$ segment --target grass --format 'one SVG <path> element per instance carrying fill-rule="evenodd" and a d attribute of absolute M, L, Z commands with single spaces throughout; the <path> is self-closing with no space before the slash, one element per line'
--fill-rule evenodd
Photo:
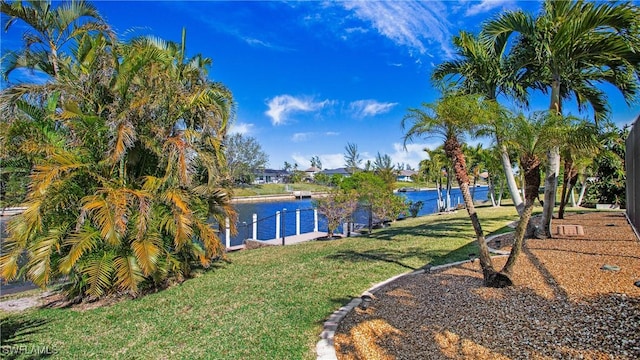
<path fill-rule="evenodd" d="M 0 313 L 3 355 L 11 348 L 15 354 L 21 349 L 53 349 L 55 353 L 50 358 L 117 359 L 156 358 L 177 359 L 315 359 L 314 353 L 323 322 L 331 313 L 373 285 L 392 276 L 419 268 L 429 264 L 435 265 L 466 259 L 469 252 L 476 252 L 471 223 L 463 210 L 454 214 L 429 216 L 399 221 L 388 228 L 374 231 L 370 237 L 356 237 L 332 241 L 318 241 L 283 247 L 272 247 L 229 254 L 229 263 L 216 263 L 216 268 L 173 288 L 134 300 L 127 300 L 111 306 L 83 311 L 68 309 L 39 309 L 17 314 Z M 485 232 L 491 232 L 516 219 L 515 210 L 511 207 L 478 209 Z M 18 358 L 34 358 L 23 352 Z"/>
<path fill-rule="evenodd" d="M 330 188 L 323 185 L 303 183 L 297 183 L 295 184 L 271 184 L 253 185 L 241 188 L 234 188 L 234 197 L 240 197 L 253 196 L 266 195 L 287 194 L 285 187 L 286 186 L 295 191 L 303 191 L 324 192 L 329 190 Z"/>

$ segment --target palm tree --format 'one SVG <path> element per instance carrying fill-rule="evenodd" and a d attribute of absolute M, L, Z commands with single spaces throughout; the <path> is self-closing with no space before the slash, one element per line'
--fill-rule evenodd
<path fill-rule="evenodd" d="M 8 2 L 3 0 L 0 3 L 0 12 L 9 17 L 4 26 L 6 32 L 18 19 L 28 25 L 34 32 L 25 32 L 23 37 L 25 41 L 25 50 L 21 52 L 11 52 L 7 58 L 8 62 L 5 66 L 4 76 L 7 77 L 10 72 L 20 67 L 24 67 L 39 70 L 55 78 L 59 76 L 61 64 L 67 56 L 63 52 L 64 47 L 83 34 L 90 32 L 100 32 L 109 33 L 109 28 L 93 5 L 83 0 L 77 1 L 66 1 L 53 8 L 51 1 L 35 0 L 26 1 L 26 4 L 21 1 Z"/>
<path fill-rule="evenodd" d="M 562 119 L 547 113 L 537 113 L 529 120 L 522 115 L 512 118 L 511 126 L 513 130 L 509 139 L 520 155 L 520 162 L 525 180 L 525 205 L 515 230 L 514 241 L 508 260 L 500 273 L 510 279 L 517 259 L 520 254 L 538 192 L 541 181 L 540 172 L 541 158 L 546 148 L 558 138 L 564 137 L 566 128 L 562 126 Z"/>
<path fill-rule="evenodd" d="M 453 80 L 460 91 L 469 94 L 477 93 L 494 102 L 500 94 L 512 95 L 519 99 L 524 98 L 517 84 L 510 83 L 512 76 L 510 76 L 509 60 L 502 51 L 506 43 L 496 44 L 489 44 L 482 41 L 477 37 L 462 30 L 453 40 L 459 59 L 444 62 L 438 65 L 432 74 L 432 78 L 439 82 L 449 81 Z M 497 117 L 488 121 L 485 131 L 493 134 L 500 149 L 500 157 L 513 203 L 519 213 L 523 210 L 523 202 L 517 187 L 508 150 L 504 143 L 505 133 L 507 129 L 504 125 L 504 113 Z"/>
<path fill-rule="evenodd" d="M 345 147 L 345 153 L 344 157 L 345 161 L 345 165 L 353 175 L 359 168 L 360 163 L 361 165 L 362 159 L 360 153 L 358 152 L 358 148 L 357 144 L 353 143 L 348 143 Z"/>
<path fill-rule="evenodd" d="M 444 149 L 444 145 L 440 145 L 435 149 L 427 152 L 431 161 L 433 161 L 437 169 L 439 182 L 438 190 L 439 210 L 442 211 L 448 211 L 452 209 L 451 198 L 451 194 L 453 177 L 453 173 L 451 163 Z M 446 183 L 444 186 L 444 195 L 443 192 L 443 176 Z"/>
<path fill-rule="evenodd" d="M 84 34 L 73 51 L 68 71 L 61 72 L 51 85 L 27 88 L 18 85 L 2 92 L 3 107 L 20 106 L 16 99 L 38 97 L 36 91 L 46 92 L 46 86 L 61 92 L 63 100 L 54 113 L 55 130 L 61 139 L 53 151 L 42 156 L 33 170 L 26 202 L 27 210 L 10 221 L 3 254 L 0 258 L 0 271 L 4 279 L 13 279 L 18 273 L 17 258 L 28 248 L 29 260 L 26 266 L 26 277 L 43 287 L 54 278 L 66 275 L 71 279 L 70 293 L 94 298 L 116 291 L 138 294 L 143 286 L 161 286 L 170 278 L 181 279 L 188 276 L 194 266 L 207 266 L 222 255 L 222 246 L 217 233 L 208 223 L 211 218 L 220 223 L 234 214 L 229 201 L 230 193 L 221 184 L 228 172 L 221 147 L 234 111 L 231 94 L 225 87 L 207 80 L 204 65 L 209 62 L 199 56 L 189 60 L 184 57 L 184 37 L 180 45 L 147 38 L 136 39 L 126 44 L 109 44 L 99 36 Z M 21 138 L 11 137 L 4 140 L 21 142 Z M 75 76 L 87 72 L 92 76 Z"/>
<path fill-rule="evenodd" d="M 466 208 L 474 228 L 485 285 L 495 287 L 503 287 L 508 279 L 496 272 L 490 257 L 481 225 L 473 204 L 469 188 L 469 178 L 461 143 L 463 135 L 472 131 L 480 123 L 493 115 L 491 108 L 485 101 L 481 101 L 477 96 L 469 95 L 463 96 L 445 95 L 441 100 L 432 104 L 423 104 L 422 108 L 411 108 L 402 121 L 403 128 L 410 125 L 404 137 L 404 144 L 419 136 L 438 136 L 444 138 L 444 150 L 452 165 L 453 171 L 460 188 Z"/>
<path fill-rule="evenodd" d="M 509 11 L 483 25 L 483 38 L 488 44 L 504 45 L 512 34 L 516 33 L 520 36 L 512 47 L 511 58 L 515 60 L 519 76 L 516 81 L 520 88 L 538 90 L 550 95 L 549 111 L 562 115 L 563 101 L 575 98 L 579 108 L 583 111 L 590 104 L 597 122 L 610 112 L 605 93 L 598 87 L 598 83 L 607 83 L 618 89 L 629 104 L 637 98 L 639 85 L 638 76 L 640 64 L 640 8 L 632 3 L 621 3 L 573 1 L 556 1 L 546 0 L 540 14 L 536 17 L 522 11 Z M 555 201 L 559 168 L 559 147 L 553 147 L 548 150 L 543 219 L 545 235 L 550 237 L 551 220 Z"/>

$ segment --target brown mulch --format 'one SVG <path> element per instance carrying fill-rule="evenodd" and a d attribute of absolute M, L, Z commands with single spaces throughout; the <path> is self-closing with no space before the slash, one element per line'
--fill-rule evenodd
<path fill-rule="evenodd" d="M 334 340 L 338 359 L 636 359 L 640 358 L 640 288 L 633 284 L 640 279 L 640 243 L 621 212 L 600 212 L 581 214 L 568 214 L 564 220 L 554 220 L 554 225 L 583 225 L 585 236 L 563 236 L 545 240 L 528 239 L 516 266 L 514 276 L 515 286 L 497 290 L 483 287 L 479 263 L 468 263 L 436 272 L 402 277 L 377 291 L 368 309 L 355 308 L 339 324 Z M 600 269 L 604 264 L 620 266 L 619 272 Z M 495 266 L 502 266 L 507 257 L 494 258 Z M 506 234 L 500 244 L 509 247 L 509 238 Z"/>

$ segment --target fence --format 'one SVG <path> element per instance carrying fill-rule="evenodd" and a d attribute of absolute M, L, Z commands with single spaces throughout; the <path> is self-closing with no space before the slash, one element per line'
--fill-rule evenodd
<path fill-rule="evenodd" d="M 288 236 L 299 235 L 312 232 L 317 232 L 319 228 L 319 221 L 317 209 L 297 209 L 294 211 L 287 211 L 285 208 L 280 211 L 276 211 L 274 215 L 258 218 L 258 214 L 253 214 L 251 223 L 243 222 L 236 225 L 238 233 L 233 239 L 231 235 L 229 220 L 227 219 L 225 225 L 225 232 L 224 243 L 227 248 L 237 245 L 247 239 L 260 240 L 282 239 Z"/>
<path fill-rule="evenodd" d="M 640 230 L 640 202 L 637 197 L 640 196 L 640 115 L 636 120 L 626 141 L 625 157 L 626 175 L 626 200 L 627 216 L 637 231 Z"/>

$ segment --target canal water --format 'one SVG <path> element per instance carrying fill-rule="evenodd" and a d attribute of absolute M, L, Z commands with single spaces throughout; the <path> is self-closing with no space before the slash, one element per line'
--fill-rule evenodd
<path fill-rule="evenodd" d="M 295 200 L 270 202 L 242 203 L 234 205 L 238 213 L 237 235 L 231 237 L 231 246 L 243 244 L 244 239 L 252 237 L 252 214 L 257 214 L 258 221 L 257 230 L 257 239 L 262 240 L 276 239 L 276 211 L 281 213 L 281 235 L 283 231 L 286 236 L 296 235 L 296 210 L 300 210 L 300 234 L 313 231 L 314 222 L 313 203 L 311 199 Z M 417 216 L 432 214 L 438 211 L 438 197 L 437 190 L 422 190 L 418 191 L 399 192 L 397 195 L 414 202 L 422 201 L 424 205 Z M 474 201 L 482 201 L 487 200 L 488 192 L 488 186 L 475 187 Z M 450 203 L 452 207 L 463 202 L 461 192 L 457 189 L 452 189 L 450 193 Z M 364 224 L 368 223 L 368 214 L 364 209 L 360 209 L 354 216 L 354 222 Z M 327 224 L 326 219 L 318 213 L 318 231 L 327 231 Z"/>

